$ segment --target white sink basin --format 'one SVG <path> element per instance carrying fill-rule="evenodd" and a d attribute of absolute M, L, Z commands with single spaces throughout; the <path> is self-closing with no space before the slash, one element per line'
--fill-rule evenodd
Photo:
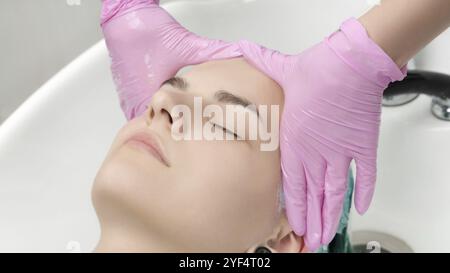
<path fill-rule="evenodd" d="M 431 98 L 422 94 L 415 100 L 406 105 L 395 107 L 383 107 L 380 141 L 378 156 L 378 175 L 376 191 L 372 205 L 369 210 L 364 216 L 359 216 L 353 209 L 352 218 L 352 231 L 368 230 L 382 232 L 392 235 L 404 241 L 416 252 L 450 252 L 450 236 L 448 232 L 450 228 L 450 175 L 449 171 L 450 161 L 450 122 L 439 120 L 433 116 L 430 110 L 431 106 Z"/>
<path fill-rule="evenodd" d="M 96 173 L 117 131 L 125 123 L 110 75 L 108 55 L 103 41 L 90 49 L 55 76 L 23 104 L 0 128 L 0 252 L 50 252 L 91 251 L 97 242 L 99 227 L 90 199 L 90 188 Z M 384 109 L 382 132 L 379 156 L 379 172 L 378 187 L 373 205 L 365 217 L 353 217 L 353 230 L 370 229 L 385 231 L 404 239 L 417 251 L 450 251 L 450 236 L 446 231 L 450 230 L 450 184 L 448 171 L 450 148 L 450 124 L 436 119 L 429 113 L 430 99 L 424 96 L 408 105 L 398 108 Z M 319 41 L 336 29 L 345 18 L 361 15 L 367 7 L 364 1 L 348 0 L 335 1 L 279 0 L 185 0 L 169 2 L 165 7 L 188 28 L 202 35 L 228 40 L 249 39 L 288 53 L 296 53 Z"/>

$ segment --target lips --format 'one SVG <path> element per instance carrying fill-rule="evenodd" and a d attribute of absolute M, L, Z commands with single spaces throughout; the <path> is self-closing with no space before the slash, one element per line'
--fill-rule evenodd
<path fill-rule="evenodd" d="M 166 155 L 163 147 L 160 140 L 156 134 L 149 131 L 142 131 L 134 134 L 125 141 L 125 145 L 131 145 L 135 147 L 140 148 L 144 150 L 157 159 L 162 163 L 168 167 L 170 167 L 170 164 Z"/>

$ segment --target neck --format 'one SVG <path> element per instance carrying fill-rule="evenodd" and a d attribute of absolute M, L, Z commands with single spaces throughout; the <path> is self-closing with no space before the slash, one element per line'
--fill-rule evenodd
<path fill-rule="evenodd" d="M 175 252 L 180 249 L 175 248 L 174 245 L 162 239 L 163 236 L 154 233 L 147 227 L 143 227 L 133 226 L 128 224 L 126 225 L 116 223 L 114 224 L 102 225 L 100 240 L 93 252 L 145 252 L 149 253 L 170 252 Z"/>

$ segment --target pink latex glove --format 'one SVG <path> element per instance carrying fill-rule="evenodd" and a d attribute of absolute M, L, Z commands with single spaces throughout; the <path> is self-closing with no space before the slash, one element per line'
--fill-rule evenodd
<path fill-rule="evenodd" d="M 159 6 L 159 0 L 103 0 L 101 20 L 101 25 L 112 63 L 111 68 L 120 101 L 121 107 L 128 120 L 138 116 L 145 111 L 152 96 L 160 87 L 164 81 L 174 76 L 183 67 L 197 64 L 212 60 L 242 56 L 238 45 L 218 40 L 211 40 L 195 35 L 184 28 L 169 14 Z"/>
<path fill-rule="evenodd" d="M 390 82 L 403 79 L 406 75 L 406 66 L 400 70 L 388 55 L 368 37 L 366 30 L 356 19 L 352 18 L 344 22 L 339 30 L 333 33 L 322 42 L 297 55 L 287 55 L 268 49 L 247 41 L 239 42 L 244 55 L 248 61 L 279 83 L 285 94 L 285 105 L 281 126 L 281 152 L 284 190 L 287 214 L 291 226 L 297 235 L 304 235 L 307 247 L 314 251 L 322 244 L 328 244 L 334 237 L 343 208 L 343 201 L 347 187 L 349 164 L 353 158 L 356 162 L 355 206 L 360 215 L 367 210 L 373 196 L 376 178 L 376 163 L 382 98 L 383 92 Z"/>

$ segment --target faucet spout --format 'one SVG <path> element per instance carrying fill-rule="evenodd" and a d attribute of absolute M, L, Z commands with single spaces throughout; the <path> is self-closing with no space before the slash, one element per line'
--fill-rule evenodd
<path fill-rule="evenodd" d="M 407 102 L 411 101 L 420 94 L 432 96 L 432 100 L 431 111 L 434 116 L 442 120 L 450 121 L 450 75 L 436 72 L 420 70 L 409 70 L 406 78 L 402 81 L 391 83 L 383 94 L 385 105 L 395 105 L 391 103 L 399 100 L 395 98 L 402 98 L 407 97 L 411 98 Z"/>

